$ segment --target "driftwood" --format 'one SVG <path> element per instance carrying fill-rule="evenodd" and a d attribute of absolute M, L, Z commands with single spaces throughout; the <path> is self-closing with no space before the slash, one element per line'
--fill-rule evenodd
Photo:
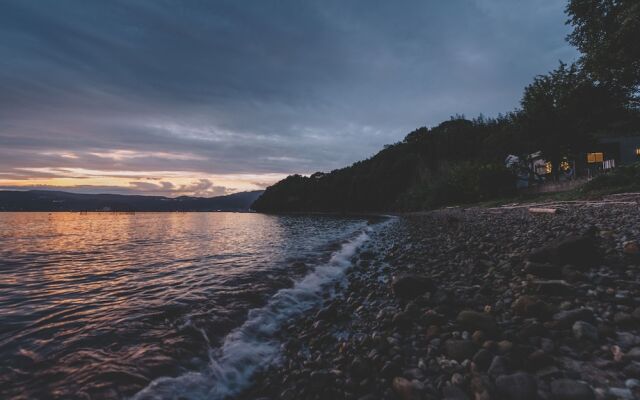
<path fill-rule="evenodd" d="M 531 213 L 553 214 L 555 214 L 559 211 L 558 210 L 557 208 L 546 208 L 536 207 L 532 207 L 527 210 Z"/>

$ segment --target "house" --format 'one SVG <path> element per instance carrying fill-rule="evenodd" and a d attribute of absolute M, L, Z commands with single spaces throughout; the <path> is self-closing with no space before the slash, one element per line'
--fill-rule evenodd
<path fill-rule="evenodd" d="M 627 165 L 635 162 L 640 161 L 640 136 L 624 136 L 626 137 L 605 138 L 600 140 L 601 144 L 608 146 L 616 157 L 614 157 L 619 165 Z"/>
<path fill-rule="evenodd" d="M 621 137 L 600 138 L 594 145 L 587 147 L 582 155 L 576 161 L 576 165 L 582 176 L 590 177 L 598 174 L 604 171 L 615 168 L 617 166 L 631 164 L 640 160 L 640 136 L 625 136 Z"/>
<path fill-rule="evenodd" d="M 516 185 L 519 188 L 529 187 L 532 184 L 543 183 L 551 172 L 551 163 L 545 160 L 541 151 L 538 151 L 521 157 L 514 155 L 508 155 L 505 161 L 505 166 L 513 171 L 517 178 Z"/>
<path fill-rule="evenodd" d="M 584 147 L 581 151 L 575 152 L 570 156 L 564 157 L 559 164 L 556 176 L 551 176 L 552 166 L 544 157 L 543 153 L 539 151 L 524 156 L 508 155 L 505 161 L 505 166 L 513 171 L 517 178 L 516 184 L 517 188 L 526 188 L 543 184 L 547 186 L 552 183 L 555 185 L 588 179 L 619 166 L 640 162 L 640 136 L 623 136 L 602 138 Z"/>

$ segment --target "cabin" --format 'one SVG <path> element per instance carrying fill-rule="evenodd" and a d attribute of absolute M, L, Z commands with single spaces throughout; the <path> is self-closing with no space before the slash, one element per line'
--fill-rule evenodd
<path fill-rule="evenodd" d="M 560 163 L 557 176 L 551 177 L 552 168 L 550 163 L 546 161 L 541 151 L 522 156 L 508 155 L 505 161 L 505 166 L 513 171 L 517 178 L 516 183 L 517 188 L 522 189 L 540 191 L 547 191 L 566 190 L 596 176 L 614 169 L 619 166 L 632 164 L 640 161 L 640 136 L 622 136 L 602 138 L 576 152 L 573 157 L 565 157 Z"/>
<path fill-rule="evenodd" d="M 589 178 L 612 169 L 618 166 L 631 164 L 640 161 L 640 136 L 622 136 L 620 137 L 600 138 L 594 145 L 587 147 L 581 155 L 576 161 L 576 167 L 581 176 L 585 176 Z"/>
<path fill-rule="evenodd" d="M 617 156 L 617 160 L 620 165 L 628 165 L 640 161 L 640 136 L 627 136 L 625 137 L 607 138 L 599 140 L 602 144 L 607 146 L 612 149 L 612 155 Z"/>

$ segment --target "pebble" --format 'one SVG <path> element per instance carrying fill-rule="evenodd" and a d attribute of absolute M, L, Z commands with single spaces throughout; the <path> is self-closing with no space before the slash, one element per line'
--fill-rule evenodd
<path fill-rule="evenodd" d="M 636 255 L 640 254 L 640 245 L 635 241 L 627 241 L 623 243 L 623 251 L 625 254 L 632 255 Z"/>
<path fill-rule="evenodd" d="M 457 399 L 494 400 L 507 399 L 580 400 L 630 398 L 640 390 L 640 300 L 635 282 L 640 282 L 640 266 L 628 242 L 638 243 L 640 207 L 615 206 L 585 207 L 566 205 L 563 213 L 550 216 L 534 216 L 520 209 L 453 209 L 395 218 L 381 233 L 374 230 L 346 274 L 344 284 L 328 287 L 316 308 L 287 322 L 277 338 L 282 341 L 282 362 L 256 374 L 253 386 L 237 396 L 238 400 L 262 398 L 351 400 L 396 399 Z M 593 235 L 592 225 L 605 234 Z"/>

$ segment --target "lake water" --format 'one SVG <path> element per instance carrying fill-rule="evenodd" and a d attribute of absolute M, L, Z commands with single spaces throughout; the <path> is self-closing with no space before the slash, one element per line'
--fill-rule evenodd
<path fill-rule="evenodd" d="M 339 281 L 352 256 L 367 239 L 376 225 L 364 219 L 317 216 L 274 216 L 245 213 L 148 213 L 126 214 L 100 213 L 0 213 L 0 398 L 58 398 L 62 399 L 89 398 L 222 398 L 245 387 L 255 369 L 277 358 L 279 346 L 277 332 L 280 325 L 321 303 L 326 288 Z"/>

